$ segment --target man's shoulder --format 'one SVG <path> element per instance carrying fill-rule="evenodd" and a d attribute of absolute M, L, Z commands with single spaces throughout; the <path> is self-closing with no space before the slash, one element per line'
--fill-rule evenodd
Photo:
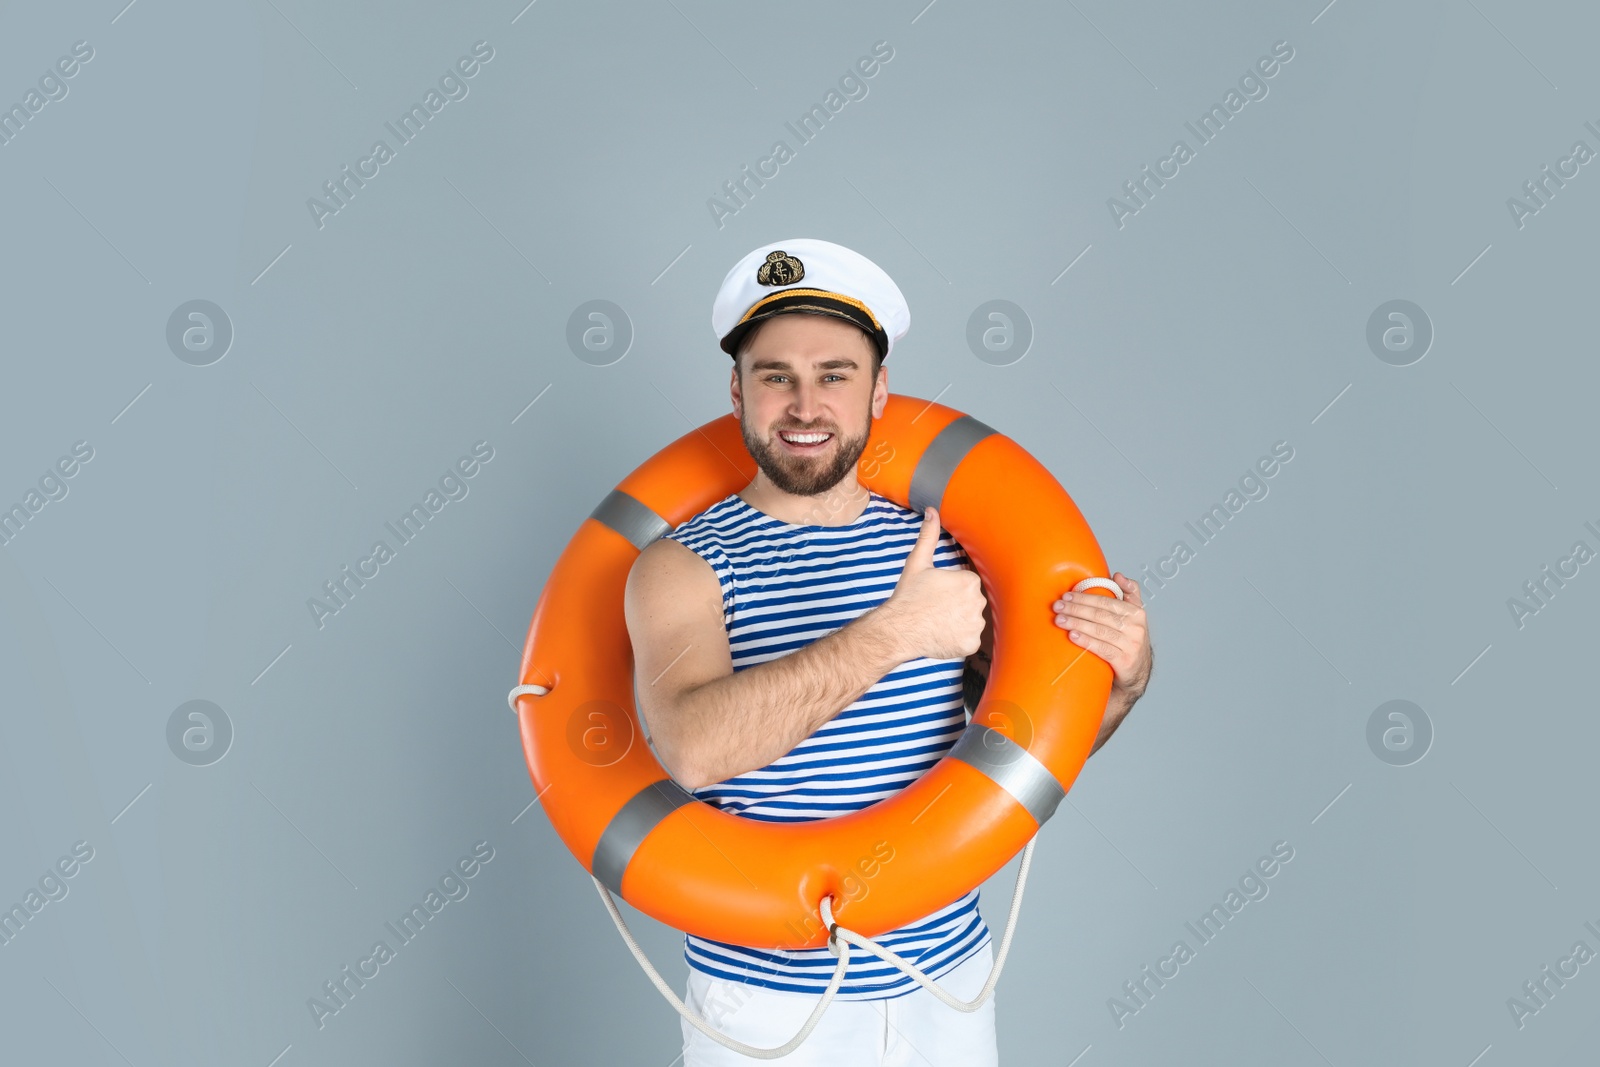
<path fill-rule="evenodd" d="M 692 536 L 679 536 L 680 528 L 665 534 L 645 546 L 630 567 L 628 586 L 661 591 L 669 600 L 705 588 L 708 581 L 715 585 L 722 585 L 725 560 L 714 542 L 705 542 Z"/>

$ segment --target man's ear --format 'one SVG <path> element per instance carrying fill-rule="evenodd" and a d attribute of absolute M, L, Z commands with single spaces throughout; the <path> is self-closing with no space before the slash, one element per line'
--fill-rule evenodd
<path fill-rule="evenodd" d="M 730 396 L 733 412 L 735 416 L 742 419 L 742 393 L 739 378 L 739 368 L 737 359 L 735 357 L 730 382 Z"/>
<path fill-rule="evenodd" d="M 880 366 L 874 388 L 871 412 L 873 418 L 881 418 L 886 405 L 888 395 L 887 372 L 887 366 Z"/>

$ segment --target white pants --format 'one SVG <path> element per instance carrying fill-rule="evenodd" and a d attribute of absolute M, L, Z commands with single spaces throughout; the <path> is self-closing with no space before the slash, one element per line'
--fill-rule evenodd
<path fill-rule="evenodd" d="M 994 994 L 974 1013 L 956 1011 L 917 984 L 911 993 L 888 999 L 831 1002 L 804 1043 L 785 1057 L 769 1061 L 748 1057 L 717 1043 L 680 1017 L 684 1040 L 683 1067 L 750 1067 L 767 1061 L 785 1067 L 998 1067 Z M 780 992 L 716 978 L 691 968 L 685 998 L 685 1005 L 725 1036 L 759 1047 L 775 1047 L 793 1038 L 815 1007 L 819 996 Z M 953 996 L 968 1002 L 980 992 L 994 964 L 991 944 L 987 945 L 935 981 Z M 852 947 L 852 960 L 866 953 Z"/>

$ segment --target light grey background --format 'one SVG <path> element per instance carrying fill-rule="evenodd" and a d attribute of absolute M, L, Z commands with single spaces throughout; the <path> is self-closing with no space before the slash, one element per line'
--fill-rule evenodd
<path fill-rule="evenodd" d="M 805 235 L 847 243 L 883 265 L 909 297 L 913 325 L 889 364 L 890 390 L 945 402 L 998 427 L 1047 463 L 1089 517 L 1112 565 L 1146 581 L 1157 668 L 1148 693 L 1042 832 L 1016 943 L 996 996 L 1005 1064 L 1519 1064 L 1579 1062 L 1600 1040 L 1600 964 L 1590 963 L 1519 1029 L 1506 1002 L 1600 925 L 1592 668 L 1600 566 L 1587 565 L 1519 628 L 1506 602 L 1600 525 L 1594 454 L 1594 258 L 1600 164 L 1589 163 L 1519 228 L 1506 202 L 1600 123 L 1593 8 L 1575 3 L 971 4 L 496 3 L 363 5 L 98 2 L 0 9 L 0 104 L 11 105 L 81 39 L 95 54 L 0 152 L 4 387 L 0 503 L 9 509 L 79 440 L 95 454 L 0 552 L 0 905 L 11 906 L 78 840 L 95 855 L 0 953 L 5 1060 L 91 1064 L 670 1064 L 680 1024 L 625 951 L 584 873 L 536 806 L 506 697 L 532 607 L 559 551 L 603 494 L 658 447 L 728 410 L 728 362 L 708 328 L 711 298 L 729 265 L 759 243 Z M 495 455 L 428 527 L 320 629 L 306 605 L 479 440 Z M 495 852 L 470 885 L 320 1030 L 307 1004 L 480 840 Z M 306 204 L 481 39 L 495 54 L 426 128 L 319 229 Z M 1119 1028 L 1108 1005 L 1280 840 L 1295 856 L 1211 943 Z M 1225 129 L 1120 228 L 1107 205 L 1281 40 L 1295 54 Z M 1143 576 L 1279 440 L 1294 457 L 1163 589 Z M 1394 298 L 1419 304 L 1436 332 L 1425 358 L 1397 368 L 1367 347 L 1368 316 Z M 625 358 L 596 367 L 567 348 L 568 315 L 594 298 L 625 308 L 635 334 Z M 1393 767 L 1368 748 L 1368 717 L 1394 698 L 1423 708 L 1435 734 L 1425 759 Z M 223 359 L 193 367 L 167 347 L 168 316 L 196 298 L 221 306 L 235 334 Z M 968 315 L 996 298 L 1023 307 L 1035 335 L 1026 357 L 1002 366 L 967 349 Z M 197 698 L 221 706 L 235 734 L 221 761 L 195 767 L 167 747 L 173 710 Z M 809 145 L 785 130 L 880 40 L 895 54 Z M 796 157 L 719 228 L 706 201 L 781 138 Z M 651 954 L 681 990 L 680 934 L 624 908 Z M 1015 862 L 984 887 L 990 923 L 1003 922 Z"/>

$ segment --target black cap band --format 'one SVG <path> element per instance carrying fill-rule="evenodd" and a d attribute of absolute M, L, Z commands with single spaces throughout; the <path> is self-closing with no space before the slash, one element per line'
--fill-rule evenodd
<path fill-rule="evenodd" d="M 881 358 L 887 354 L 888 336 L 866 305 L 850 298 L 818 289 L 792 288 L 777 292 L 753 305 L 730 332 L 720 340 L 720 347 L 731 356 L 736 356 L 739 344 L 755 323 L 782 313 L 803 313 L 822 314 L 844 319 L 862 329 L 874 343 Z"/>

